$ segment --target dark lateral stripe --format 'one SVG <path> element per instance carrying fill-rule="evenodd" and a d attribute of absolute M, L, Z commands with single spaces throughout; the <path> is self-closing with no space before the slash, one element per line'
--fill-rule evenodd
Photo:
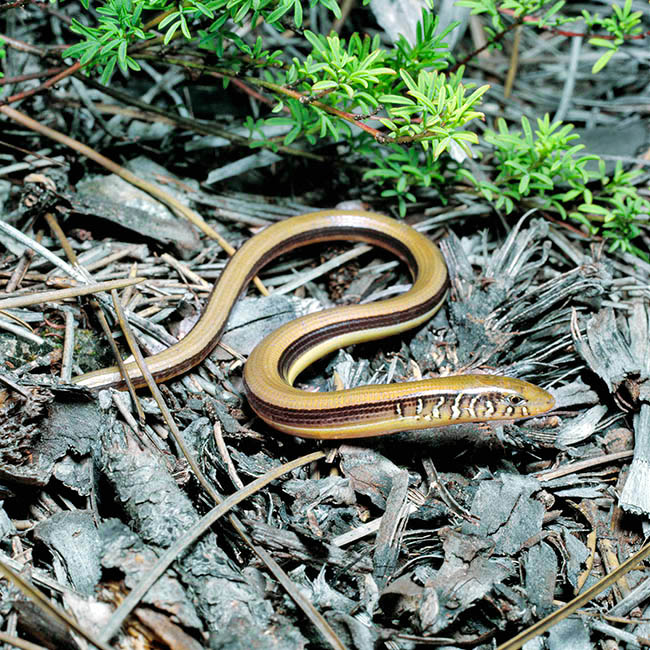
<path fill-rule="evenodd" d="M 370 417 L 375 413 L 394 409 L 394 400 L 385 400 L 335 408 L 303 409 L 296 409 L 281 407 L 261 399 L 252 392 L 244 381 L 244 387 L 251 408 L 258 413 L 263 413 L 276 422 L 285 424 L 314 425 L 318 426 L 334 424 L 350 420 L 359 420 Z M 398 400 L 402 407 L 414 406 L 419 398 L 418 394 Z M 442 393 L 439 397 L 445 397 L 445 404 L 455 398 L 456 392 L 446 394 Z"/>

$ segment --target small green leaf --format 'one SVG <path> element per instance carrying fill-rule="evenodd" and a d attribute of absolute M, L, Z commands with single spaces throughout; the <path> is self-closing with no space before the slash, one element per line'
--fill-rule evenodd
<path fill-rule="evenodd" d="M 164 37 L 163 42 L 165 45 L 169 43 L 180 26 L 180 21 L 176 21 L 170 28 L 166 33 Z"/>
<path fill-rule="evenodd" d="M 521 164 L 518 162 L 514 160 L 508 160 L 503 164 L 506 166 L 514 169 L 518 171 L 523 175 L 527 174 L 528 172 L 526 168 Z"/>
<path fill-rule="evenodd" d="M 446 150 L 450 142 L 450 138 L 446 137 L 439 142 L 435 148 L 433 156 L 435 160 Z"/>
<path fill-rule="evenodd" d="M 596 204 L 590 203 L 592 204 L 582 204 L 578 206 L 578 210 L 585 213 L 599 215 L 604 216 L 608 216 L 611 212 L 606 208 Z"/>
<path fill-rule="evenodd" d="M 176 11 L 175 11 L 166 16 L 159 24 L 159 28 L 162 29 L 164 28 L 178 18 L 180 12 Z"/>
<path fill-rule="evenodd" d="M 340 8 L 338 4 L 335 0 L 320 0 L 320 3 L 331 11 L 337 19 L 341 19 L 342 15 Z"/>
<path fill-rule="evenodd" d="M 550 177 L 545 174 L 537 172 L 531 172 L 531 177 L 532 177 L 549 187 L 553 187 L 553 181 Z"/>
<path fill-rule="evenodd" d="M 325 81 L 320 81 L 316 83 L 312 86 L 312 91 L 317 93 L 320 92 L 333 89 L 338 87 L 338 85 L 335 81 L 327 80 L 323 80 Z"/>
<path fill-rule="evenodd" d="M 418 91 L 417 85 L 409 74 L 406 70 L 402 69 L 400 72 L 400 76 L 406 85 L 410 89 L 408 90 L 413 90 Z"/>
<path fill-rule="evenodd" d="M 527 144 L 532 145 L 533 143 L 533 133 L 530 124 L 529 120 L 528 120 L 525 115 L 521 117 L 522 130 L 523 129 Z"/>
<path fill-rule="evenodd" d="M 191 34 L 184 15 L 182 15 L 181 18 L 181 30 L 186 39 L 191 40 Z"/>
<path fill-rule="evenodd" d="M 377 100 L 382 103 L 389 104 L 393 104 L 409 106 L 414 106 L 415 104 L 412 99 L 399 95 L 388 94 L 390 95 L 380 95 Z"/>
<path fill-rule="evenodd" d="M 409 93 L 431 112 L 435 113 L 437 110 L 433 103 L 427 96 L 420 92 L 411 90 Z"/>
<path fill-rule="evenodd" d="M 251 0 L 247 0 L 243 2 L 238 10 L 232 18 L 235 23 L 241 23 L 250 10 L 251 6 Z"/>
<path fill-rule="evenodd" d="M 126 58 L 127 52 L 127 45 L 126 41 L 122 41 L 119 45 L 117 52 L 117 60 L 119 65 L 123 72 L 127 72 Z"/>
<path fill-rule="evenodd" d="M 530 177 L 529 175 L 525 175 L 520 179 L 518 190 L 520 194 L 524 195 L 526 192 L 528 188 L 530 181 Z"/>
<path fill-rule="evenodd" d="M 108 84 L 112 75 L 117 61 L 116 57 L 112 57 L 107 63 L 104 69 L 100 78 L 100 82 L 105 85 Z"/>
<path fill-rule="evenodd" d="M 281 4 L 266 17 L 266 22 L 271 23 L 277 22 L 281 17 L 287 13 L 290 8 L 290 5 Z"/>
<path fill-rule="evenodd" d="M 616 50 L 612 49 L 603 54 L 596 62 L 592 68 L 592 73 L 596 74 L 606 66 L 612 57 Z"/>

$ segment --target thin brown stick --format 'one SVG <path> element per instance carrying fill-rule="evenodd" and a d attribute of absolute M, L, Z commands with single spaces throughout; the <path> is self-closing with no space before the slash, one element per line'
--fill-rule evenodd
<path fill-rule="evenodd" d="M 0 105 L 13 103 L 31 96 L 35 95 L 48 89 L 63 79 L 74 74 L 79 71 L 82 67 L 81 63 L 78 62 L 55 75 L 37 87 L 8 97 L 0 101 Z"/>

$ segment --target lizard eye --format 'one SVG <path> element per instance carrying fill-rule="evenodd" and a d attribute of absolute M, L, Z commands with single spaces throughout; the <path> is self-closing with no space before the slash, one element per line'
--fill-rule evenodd
<path fill-rule="evenodd" d="M 510 395 L 506 397 L 506 402 L 511 405 L 514 406 L 519 406 L 525 403 L 526 401 L 524 398 L 518 395 Z"/>

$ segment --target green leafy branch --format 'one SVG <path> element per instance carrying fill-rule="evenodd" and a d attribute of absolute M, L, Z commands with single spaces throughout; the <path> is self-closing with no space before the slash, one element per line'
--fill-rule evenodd
<path fill-rule="evenodd" d="M 85 39 L 65 50 L 64 55 L 77 59 L 88 69 L 96 67 L 101 69 L 101 83 L 108 83 L 116 67 L 126 74 L 129 70 L 138 71 L 140 67 L 127 50 L 133 45 L 157 37 L 154 27 L 165 31 L 161 42 L 167 44 L 180 35 L 191 41 L 198 36 L 200 44 L 203 48 L 209 47 L 221 57 L 227 41 L 246 54 L 252 55 L 250 46 L 232 30 L 236 26 L 240 26 L 247 22 L 255 24 L 260 17 L 270 25 L 280 29 L 287 13 L 293 10 L 293 23 L 298 27 L 302 25 L 303 15 L 302 0 L 185 0 L 181 3 L 164 0 L 106 0 L 96 10 L 99 15 L 96 26 L 89 26 L 76 19 L 72 19 L 70 30 Z M 321 4 L 327 8 L 337 17 L 341 16 L 337 0 L 310 0 L 311 5 Z M 155 11 L 158 15 L 147 23 L 143 23 L 145 12 Z M 81 0 L 84 7 L 88 10 L 90 0 Z M 207 29 L 200 29 L 205 22 L 209 23 Z"/>
<path fill-rule="evenodd" d="M 436 188 L 441 199 L 445 202 L 442 188 L 450 181 L 446 171 L 448 158 L 436 158 L 432 147 L 423 152 L 420 148 L 411 147 L 407 148 L 394 144 L 379 148 L 366 139 L 361 141 L 355 149 L 371 163 L 371 168 L 366 170 L 363 175 L 363 180 L 372 182 L 377 188 L 381 197 L 396 203 L 400 216 L 405 216 L 408 204 L 418 201 L 413 189 Z"/>
<path fill-rule="evenodd" d="M 372 85 L 376 87 L 385 75 L 392 76 L 396 74 L 392 68 L 380 65 L 385 58 L 385 51 L 379 47 L 379 37 L 361 39 L 357 34 L 351 39 L 349 47 L 335 34 L 325 37 L 306 30 L 304 36 L 312 46 L 313 50 L 303 61 L 295 60 L 285 80 L 285 84 L 294 85 L 300 80 L 308 92 L 307 101 L 336 92 L 345 95 L 348 100 L 352 100 L 366 112 L 377 108 L 378 103 L 374 96 L 365 91 Z"/>
<path fill-rule="evenodd" d="M 106 4 L 97 8 L 99 16 L 97 27 L 89 27 L 72 18 L 70 30 L 86 39 L 67 49 L 63 55 L 78 59 L 83 66 L 99 67 L 101 71 L 101 82 L 107 85 L 117 65 L 125 75 L 129 70 L 138 71 L 141 67 L 128 53 L 128 46 L 133 43 L 153 38 L 155 34 L 142 30 L 142 12 L 149 7 L 147 3 L 137 0 L 109 0 Z"/>
<path fill-rule="evenodd" d="M 105 83 L 117 68 L 124 73 L 138 70 L 139 57 L 219 75 L 226 86 L 231 83 L 274 105 L 267 117 L 244 119 L 251 132 L 250 145 L 288 152 L 299 150 L 308 155 L 312 148 L 336 144 L 338 153 L 362 176 L 366 189 L 390 201 L 402 215 L 418 198 L 436 191 L 441 199 L 449 185 L 468 178 L 494 207 L 509 213 L 529 203 L 575 221 L 611 240 L 612 246 L 644 255 L 632 242 L 647 216 L 648 204 L 633 187 L 634 174 L 618 169 L 608 178 L 598 157 L 584 155 L 571 125 L 551 124 L 548 116 L 538 121 L 535 132 L 524 117 L 520 130 L 510 130 L 502 119 L 495 132 L 487 131 L 482 146 L 471 123 L 484 117 L 479 107 L 488 86 L 476 87 L 463 81 L 464 67 L 449 54 L 445 39 L 455 24 L 436 35 L 438 20 L 431 9 L 423 9 L 414 44 L 401 37 L 392 47 L 383 47 L 378 37 L 323 35 L 307 30 L 297 32 L 299 54 L 289 59 L 282 50 L 268 48 L 263 33 L 254 28 L 243 36 L 234 29 L 246 22 L 257 26 L 259 20 L 280 30 L 288 20 L 296 28 L 303 24 L 303 0 L 186 0 L 181 4 L 160 0 L 106 0 L 93 28 L 74 20 L 72 30 L 84 39 L 66 51 L 87 67 L 97 66 Z M 540 0 L 459 0 L 462 4 L 489 18 L 490 46 L 496 47 L 513 26 L 528 23 L 554 29 L 577 18 L 560 14 L 565 3 Z M 628 0 L 608 17 L 581 13 L 590 30 L 603 30 L 607 51 L 597 63 L 597 70 L 607 64 L 615 50 L 631 35 L 639 33 L 639 12 L 633 12 Z M 172 47 L 161 53 L 157 46 L 177 42 L 191 39 L 199 51 L 218 57 L 218 65 L 210 65 L 200 57 L 176 56 Z M 476 146 L 487 149 L 488 179 L 476 179 L 462 164 Z M 341 14 L 335 0 L 309 0 L 311 7 L 320 4 L 337 16 Z M 286 126 L 283 136 L 266 138 L 265 126 Z M 597 160 L 599 172 L 587 166 Z"/>
<path fill-rule="evenodd" d="M 463 68 L 457 73 L 448 78 L 444 74 L 437 72 L 420 71 L 416 81 L 404 70 L 400 71 L 400 75 L 407 88 L 407 96 L 392 94 L 381 95 L 379 100 L 388 105 L 388 117 L 378 119 L 393 134 L 393 141 L 400 143 L 411 142 L 420 142 L 426 151 L 431 141 L 435 142 L 434 159 L 446 151 L 452 140 L 471 157 L 471 152 L 465 143 L 479 143 L 475 132 L 457 130 L 473 119 L 482 118 L 484 114 L 473 109 L 490 86 L 485 85 L 477 89 L 467 98 L 466 89 L 460 81 L 463 73 Z"/>
<path fill-rule="evenodd" d="M 537 128 L 534 132 L 526 116 L 521 117 L 521 130 L 510 130 L 503 119 L 498 119 L 498 132 L 486 131 L 485 140 L 493 146 L 495 176 L 493 180 L 478 179 L 466 169 L 459 170 L 458 174 L 470 180 L 487 200 L 507 214 L 518 208 L 527 201 L 542 209 L 557 212 L 563 219 L 570 218 L 582 224 L 593 234 L 600 234 L 611 241 L 610 250 L 620 249 L 631 252 L 646 259 L 650 257 L 633 244 L 632 240 L 640 235 L 641 222 L 648 219 L 650 203 L 639 195 L 632 181 L 640 171 L 624 172 L 619 161 L 612 177 L 606 176 L 604 163 L 597 155 L 579 155 L 584 146 L 575 142 L 579 137 L 573 130 L 573 124 L 551 123 L 548 114 L 537 120 Z M 590 161 L 598 162 L 598 171 L 589 170 L 588 165 Z"/>
<path fill-rule="evenodd" d="M 642 36 L 642 30 L 640 26 L 642 15 L 640 11 L 632 12 L 632 0 L 625 0 L 623 7 L 613 4 L 610 16 L 601 17 L 599 13 L 594 14 L 583 8 L 578 15 L 564 15 L 560 13 L 566 4 L 564 0 L 504 0 L 498 3 L 494 0 L 458 0 L 457 5 L 468 7 L 474 15 L 484 14 L 490 18 L 491 27 L 486 27 L 490 42 L 484 47 L 499 47 L 503 35 L 517 25 L 527 24 L 551 30 L 566 36 L 588 36 L 598 31 L 600 35 L 592 35 L 589 39 L 589 43 L 607 50 L 596 62 L 592 68 L 594 74 L 603 69 L 625 41 Z M 584 34 L 567 31 L 561 28 L 568 24 L 578 22 L 583 18 L 587 29 Z M 507 24 L 505 18 L 510 16 L 515 18 L 513 23 Z"/>
<path fill-rule="evenodd" d="M 596 73 L 606 66 L 612 57 L 628 37 L 635 37 L 641 34 L 640 26 L 642 11 L 631 12 L 632 0 L 627 0 L 622 8 L 616 4 L 612 5 L 613 14 L 602 19 L 599 14 L 591 14 L 584 9 L 581 13 L 590 31 L 601 29 L 609 34 L 613 38 L 591 37 L 588 43 L 608 50 L 595 62 L 591 72 Z"/>

